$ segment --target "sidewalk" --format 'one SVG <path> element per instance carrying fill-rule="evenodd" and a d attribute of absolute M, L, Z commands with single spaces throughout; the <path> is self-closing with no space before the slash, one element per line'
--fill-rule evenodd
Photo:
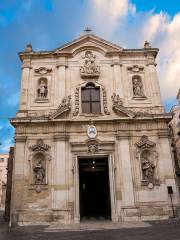
<path fill-rule="evenodd" d="M 49 227 L 45 228 L 45 232 L 65 231 L 86 231 L 86 230 L 90 231 L 95 230 L 115 230 L 119 229 L 136 228 L 140 228 L 151 227 L 151 224 L 150 224 L 146 222 L 121 222 L 103 221 L 91 221 L 89 222 L 83 222 L 76 224 L 67 224 L 67 225 L 56 222 L 52 223 Z"/>

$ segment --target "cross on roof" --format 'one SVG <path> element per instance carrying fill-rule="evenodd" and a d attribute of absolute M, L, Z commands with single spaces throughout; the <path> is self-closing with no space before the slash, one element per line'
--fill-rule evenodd
<path fill-rule="evenodd" d="M 87 26 L 84 30 L 85 33 L 88 34 L 92 32 L 92 30 L 88 27 Z"/>

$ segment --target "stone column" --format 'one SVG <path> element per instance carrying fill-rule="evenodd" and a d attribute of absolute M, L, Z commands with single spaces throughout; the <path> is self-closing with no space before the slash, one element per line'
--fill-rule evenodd
<path fill-rule="evenodd" d="M 130 152 L 129 138 L 128 134 L 120 134 L 117 136 L 118 144 L 118 149 L 119 165 L 118 167 L 122 169 L 120 170 L 122 183 L 121 185 L 122 189 L 121 191 L 122 193 L 122 197 L 121 216 L 122 220 L 136 220 L 137 213 L 136 212 L 135 205 L 135 201 L 133 185 L 133 181 L 131 161 Z"/>
<path fill-rule="evenodd" d="M 11 211 L 10 222 L 12 225 L 16 225 L 18 221 L 19 217 L 19 211 L 23 209 L 24 205 L 23 199 L 24 187 L 24 167 L 25 155 L 25 151 L 26 137 L 21 136 L 16 136 L 15 139 L 15 152 L 13 166 L 12 184 L 11 201 Z"/>
<path fill-rule="evenodd" d="M 67 178 L 66 173 L 67 175 L 66 168 L 66 161 L 67 163 L 66 154 L 66 146 L 68 139 L 69 139 L 67 135 L 57 135 L 54 137 L 55 145 L 55 156 L 53 169 L 54 173 L 53 186 L 54 190 L 53 191 L 53 205 L 54 217 L 55 219 L 61 221 L 61 219 L 63 223 L 67 222 L 69 219 L 67 206 L 68 198 L 68 184 L 66 180 Z"/>
<path fill-rule="evenodd" d="M 25 59 L 27 60 L 24 60 L 22 67 L 22 73 L 21 84 L 21 88 L 20 105 L 19 110 L 25 110 L 27 109 L 28 99 L 29 80 L 31 65 L 30 59 Z"/>
<path fill-rule="evenodd" d="M 65 97 L 66 93 L 66 71 L 67 65 L 65 61 L 65 58 L 63 59 L 57 63 L 56 68 L 57 66 L 57 83 L 56 81 L 57 91 L 58 91 L 57 93 L 58 103 L 56 104 L 59 104 L 59 100 L 61 103 L 61 100 Z"/>
<path fill-rule="evenodd" d="M 122 77 L 121 66 L 122 66 L 119 61 L 119 57 L 114 57 L 112 65 L 113 69 L 114 81 L 114 91 L 117 95 L 118 93 L 121 99 L 122 98 L 123 99 L 124 97 L 123 92 Z"/>
<path fill-rule="evenodd" d="M 156 64 L 153 62 L 149 62 L 147 65 L 147 67 L 149 71 L 149 75 L 150 81 L 152 85 L 153 97 L 153 104 L 156 106 L 162 106 L 161 96 L 160 93 L 160 89 L 157 73 L 156 68 Z"/>
<path fill-rule="evenodd" d="M 178 197 L 178 193 L 176 184 L 175 180 L 175 176 L 173 160 L 170 148 L 170 145 L 168 137 L 168 132 L 166 131 L 162 131 L 158 133 L 159 139 L 159 165 L 161 178 L 165 184 L 165 188 L 164 191 L 166 191 L 167 197 L 168 202 L 169 200 L 169 204 L 171 207 L 171 203 L 168 194 L 167 190 L 167 186 L 172 186 L 173 190 L 173 196 L 172 194 L 173 203 L 176 204 L 179 202 Z"/>

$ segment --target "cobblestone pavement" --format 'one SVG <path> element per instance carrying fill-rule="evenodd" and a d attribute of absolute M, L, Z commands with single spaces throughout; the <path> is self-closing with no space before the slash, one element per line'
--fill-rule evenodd
<path fill-rule="evenodd" d="M 7 223 L 3 222 L 2 217 L 0 220 L 0 240 L 97 240 L 155 240 L 180 240 L 180 220 L 160 221 L 150 222 L 146 227 L 132 228 L 128 228 L 102 230 L 98 230 L 68 231 L 56 230 L 48 232 L 47 227 L 43 226 L 29 227 L 21 227 L 9 229 Z"/>

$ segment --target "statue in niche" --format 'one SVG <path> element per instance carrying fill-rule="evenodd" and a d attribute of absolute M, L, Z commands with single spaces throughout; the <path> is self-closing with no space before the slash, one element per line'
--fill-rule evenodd
<path fill-rule="evenodd" d="M 95 76 L 99 76 L 100 72 L 99 68 L 100 67 L 96 66 L 95 61 L 96 56 L 90 51 L 86 51 L 84 58 L 83 56 L 84 60 L 84 67 L 83 65 L 80 69 L 81 76 L 92 76 L 90 75 Z"/>
<path fill-rule="evenodd" d="M 48 90 L 47 84 L 45 80 L 41 79 L 40 82 L 38 89 L 38 98 L 43 99 L 47 98 Z"/>
<path fill-rule="evenodd" d="M 152 182 L 152 181 L 154 178 L 155 167 L 154 163 L 152 163 L 150 159 L 151 155 L 149 151 L 146 150 L 142 152 L 141 157 L 142 170 L 143 176 L 143 180 L 145 180 L 151 182 Z"/>
<path fill-rule="evenodd" d="M 143 88 L 143 86 L 141 78 L 137 76 L 136 76 L 132 78 L 134 79 L 132 81 L 133 85 L 133 93 L 135 97 L 144 97 Z"/>
<path fill-rule="evenodd" d="M 42 184 L 44 183 L 45 175 L 45 169 L 42 162 L 43 162 L 43 156 L 39 156 L 39 159 L 38 157 L 37 162 L 33 169 L 34 173 L 35 184 Z"/>

